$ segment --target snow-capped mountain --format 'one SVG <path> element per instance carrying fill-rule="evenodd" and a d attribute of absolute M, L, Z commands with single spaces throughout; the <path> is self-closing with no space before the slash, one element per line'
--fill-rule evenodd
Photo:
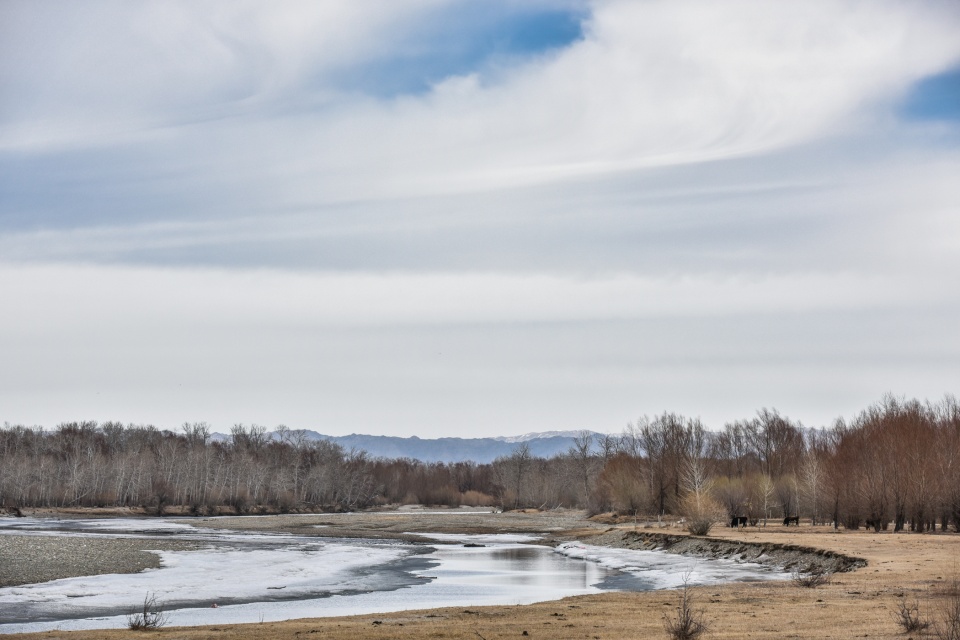
<path fill-rule="evenodd" d="M 517 436 L 501 436 L 495 437 L 492 439 L 510 443 L 520 443 L 545 438 L 553 438 L 557 437 L 573 439 L 581 435 L 585 430 L 567 430 L 563 431 L 532 432 Z M 600 433 L 586 430 L 591 436 L 602 435 Z"/>

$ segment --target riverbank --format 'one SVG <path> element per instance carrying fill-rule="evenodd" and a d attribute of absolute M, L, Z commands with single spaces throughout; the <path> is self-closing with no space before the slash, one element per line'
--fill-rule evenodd
<path fill-rule="evenodd" d="M 736 530 L 723 527 L 713 530 L 710 540 L 690 538 L 673 529 L 617 527 L 587 521 L 575 513 L 535 514 L 394 513 L 293 516 L 273 524 L 302 533 L 312 528 L 322 536 L 344 531 L 375 533 L 383 537 L 404 536 L 438 527 L 447 532 L 463 525 L 471 532 L 541 532 L 549 543 L 574 538 L 586 544 L 627 545 L 660 545 L 671 552 L 690 551 L 698 545 L 710 545 L 709 554 L 723 554 L 745 545 L 771 551 L 801 548 L 864 560 L 869 564 L 833 576 L 832 583 L 813 589 L 796 586 L 792 581 L 736 583 L 694 589 L 694 595 L 712 626 L 711 638 L 817 637 L 822 638 L 902 638 L 891 613 L 901 595 L 920 599 L 922 611 L 932 613 L 937 595 L 952 576 L 960 548 L 960 535 L 835 532 L 826 527 L 777 528 Z M 637 593 L 607 593 L 523 606 L 457 608 L 244 625 L 164 629 L 150 636 L 158 638 L 211 639 L 324 637 L 342 640 L 361 638 L 486 638 L 540 637 L 558 639 L 664 637 L 662 619 L 676 606 L 677 593 L 660 591 Z M 128 631 L 29 634 L 25 638 L 115 639 L 132 637 Z M 244 527 L 271 528 L 267 518 L 241 518 Z M 210 520 L 210 527 L 233 528 L 237 523 L 232 518 Z"/>
<path fill-rule="evenodd" d="M 714 537 L 702 537 L 637 530 L 614 529 L 597 535 L 583 534 L 581 538 L 595 545 L 637 550 L 658 551 L 692 557 L 723 559 L 761 564 L 792 572 L 807 573 L 843 573 L 867 566 L 866 559 L 828 550 L 803 545 L 765 541 L 721 540 Z"/>

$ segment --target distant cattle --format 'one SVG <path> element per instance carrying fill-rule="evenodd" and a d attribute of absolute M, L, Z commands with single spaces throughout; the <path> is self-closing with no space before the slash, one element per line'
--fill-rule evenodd
<path fill-rule="evenodd" d="M 879 518 L 873 519 L 868 519 L 864 522 L 867 529 L 871 528 L 878 532 L 885 528 L 885 524 L 883 520 Z"/>
<path fill-rule="evenodd" d="M 746 527 L 748 522 L 748 518 L 743 516 L 735 516 L 731 518 L 730 527 L 735 528 Z"/>
<path fill-rule="evenodd" d="M 788 526 L 792 523 L 799 526 L 799 516 L 789 516 L 784 518 L 783 523 L 784 526 Z"/>

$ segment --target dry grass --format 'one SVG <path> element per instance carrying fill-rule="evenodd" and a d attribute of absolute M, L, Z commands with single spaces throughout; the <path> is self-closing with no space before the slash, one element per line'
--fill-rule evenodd
<path fill-rule="evenodd" d="M 960 553 L 960 536 L 853 532 L 831 533 L 828 528 L 774 528 L 744 530 L 714 529 L 714 537 L 806 545 L 867 558 L 869 565 L 852 573 L 834 574 L 831 583 L 815 589 L 800 588 L 789 581 L 774 583 L 740 583 L 700 589 L 698 606 L 703 608 L 712 639 L 771 638 L 839 638 L 868 637 L 873 639 L 902 640 L 901 630 L 891 613 L 902 597 L 931 603 L 951 582 L 950 568 Z M 608 593 L 524 606 L 461 608 L 247 625 L 215 625 L 216 611 L 211 611 L 211 626 L 198 628 L 165 628 L 151 633 L 149 638 L 194 640 L 209 639 L 307 640 L 317 638 L 341 640 L 402 638 L 416 640 L 443 638 L 477 639 L 478 635 L 488 640 L 525 637 L 561 640 L 648 638 L 666 638 L 662 618 L 677 608 L 677 592 L 664 591 L 641 593 Z M 131 637 L 131 631 L 56 632 L 18 636 L 25 638 L 62 638 L 71 640 L 118 639 Z"/>
<path fill-rule="evenodd" d="M 934 636 L 939 640 L 960 640 L 960 577 L 956 573 L 956 568 L 951 579 L 941 588 L 941 592 L 935 604 L 935 615 L 932 626 Z"/>

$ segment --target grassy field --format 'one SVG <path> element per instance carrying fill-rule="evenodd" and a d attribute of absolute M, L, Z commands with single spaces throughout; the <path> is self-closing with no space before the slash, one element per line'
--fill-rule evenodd
<path fill-rule="evenodd" d="M 798 544 L 836 551 L 868 559 L 868 567 L 835 576 L 828 585 L 807 589 L 790 581 L 779 583 L 742 583 L 693 589 L 697 605 L 710 625 L 709 638 L 905 638 L 892 615 L 901 597 L 918 600 L 921 613 L 933 617 L 942 593 L 956 574 L 960 548 L 960 535 L 850 532 L 835 533 L 825 527 L 776 528 L 737 530 L 719 527 L 712 534 L 716 538 Z M 83 640 L 127 638 L 214 639 L 406 638 L 417 639 L 449 638 L 494 639 L 509 638 L 592 639 L 665 638 L 663 619 L 675 612 L 678 593 L 668 591 L 638 593 L 609 593 L 525 606 L 459 608 L 258 624 L 164 629 L 146 632 L 114 631 L 51 632 L 7 637 Z"/>

